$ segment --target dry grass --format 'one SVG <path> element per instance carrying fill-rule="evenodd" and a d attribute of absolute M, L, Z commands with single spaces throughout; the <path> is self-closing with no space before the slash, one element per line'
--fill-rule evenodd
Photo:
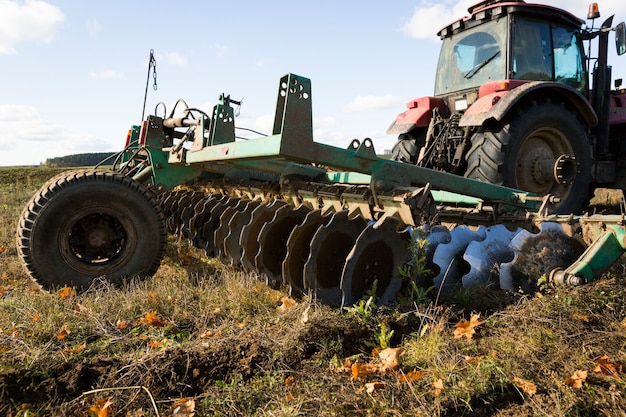
<path fill-rule="evenodd" d="M 626 296 L 623 267 L 619 264 L 602 280 L 579 288 L 554 290 L 541 297 L 490 292 L 459 293 L 435 304 L 372 309 L 368 321 L 356 310 L 340 312 L 306 299 L 286 308 L 283 304 L 284 292 L 271 289 L 251 275 L 224 267 L 184 242 L 171 238 L 164 263 L 152 280 L 127 283 L 119 289 L 100 281 L 84 294 L 41 292 L 27 277 L 18 261 L 13 240 L 17 217 L 26 201 L 52 172 L 0 169 L 1 246 L 0 270 L 0 414 L 11 416 L 84 415 L 110 401 L 107 416 L 172 416 L 171 405 L 183 396 L 194 402 L 196 415 L 253 416 L 354 415 L 419 416 L 564 416 L 626 415 L 624 374 L 620 371 L 617 378 L 593 373 L 598 358 L 606 354 L 615 365 L 626 362 Z M 371 348 L 379 344 L 382 325 L 394 331 L 390 344 L 404 349 L 398 372 L 363 374 L 355 379 L 346 364 L 377 363 Z M 456 322 L 481 312 L 480 323 L 472 339 L 453 337 Z M 576 370 L 587 370 L 589 375 L 580 390 L 564 383 Z M 536 393 L 529 395 L 516 377 L 536 384 Z M 421 371 L 421 377 L 406 383 L 402 377 Z M 369 393 L 367 382 L 384 382 Z"/>

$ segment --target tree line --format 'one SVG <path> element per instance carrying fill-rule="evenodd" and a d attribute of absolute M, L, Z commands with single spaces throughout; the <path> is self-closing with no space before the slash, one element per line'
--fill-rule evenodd
<path fill-rule="evenodd" d="M 43 165 L 51 167 L 70 167 L 93 166 L 110 157 L 115 153 L 111 152 L 101 152 L 99 153 L 88 153 L 76 154 L 46 159 Z"/>

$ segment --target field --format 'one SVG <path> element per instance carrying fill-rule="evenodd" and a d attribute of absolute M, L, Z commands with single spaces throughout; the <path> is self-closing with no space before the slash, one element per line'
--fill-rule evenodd
<path fill-rule="evenodd" d="M 513 294 L 487 288 L 440 298 L 426 289 L 405 295 L 396 306 L 377 306 L 373 299 L 343 310 L 323 306 L 310 299 L 292 300 L 284 290 L 270 288 L 253 276 L 221 265 L 184 241 L 171 236 L 163 265 L 151 280 L 129 282 L 117 289 L 102 280 L 80 295 L 66 287 L 52 293 L 42 291 L 27 276 L 18 259 L 14 238 L 20 211 L 43 182 L 59 170 L 26 168 L 0 168 L 0 414 L 8 416 L 343 416 L 626 416 L 626 384 L 621 363 L 626 363 L 626 288 L 624 263 L 618 262 L 601 280 L 576 288 L 545 288 L 538 294 Z"/>

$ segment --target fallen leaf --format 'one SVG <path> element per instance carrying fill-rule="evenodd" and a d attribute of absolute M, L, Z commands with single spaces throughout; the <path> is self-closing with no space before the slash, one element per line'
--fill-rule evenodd
<path fill-rule="evenodd" d="M 370 364 L 363 364 L 355 363 L 351 365 L 352 379 L 360 379 L 364 378 L 368 375 L 377 371 L 377 366 Z"/>
<path fill-rule="evenodd" d="M 82 304 L 77 302 L 75 305 L 74 312 L 76 315 L 81 314 L 85 314 L 89 312 L 89 310 L 87 307 Z"/>
<path fill-rule="evenodd" d="M 66 286 L 59 290 L 59 296 L 63 299 L 69 298 L 75 295 L 77 295 L 76 294 L 75 290 L 69 287 Z"/>
<path fill-rule="evenodd" d="M 32 319 L 33 323 L 34 323 L 38 322 L 41 318 L 42 316 L 39 314 L 35 314 Z"/>
<path fill-rule="evenodd" d="M 295 385 L 296 381 L 295 375 L 294 377 L 293 375 L 285 378 L 285 386 L 287 386 L 287 387 Z"/>
<path fill-rule="evenodd" d="M 217 338 L 222 337 L 222 330 L 220 329 L 221 330 L 213 331 L 209 330 L 201 333 L 200 335 L 199 333 L 199 338 L 204 339 L 213 338 Z"/>
<path fill-rule="evenodd" d="M 90 407 L 89 412 L 90 416 L 95 417 L 108 417 L 110 411 L 112 407 L 112 402 L 109 400 L 104 400 L 100 399 L 96 401 L 96 405 Z"/>
<path fill-rule="evenodd" d="M 309 320 L 309 316 L 310 306 L 307 306 L 303 313 L 301 318 L 300 321 L 302 324 L 306 324 Z"/>
<path fill-rule="evenodd" d="M 128 327 L 128 323 L 126 321 L 118 319 L 116 323 L 116 328 L 122 330 L 127 328 Z"/>
<path fill-rule="evenodd" d="M 290 297 L 283 297 L 279 300 L 283 303 L 281 305 L 276 308 L 281 312 L 284 312 L 293 307 L 298 303 L 295 300 Z"/>
<path fill-rule="evenodd" d="M 147 313 L 142 320 L 142 324 L 146 324 L 151 325 L 156 327 L 160 327 L 164 326 L 164 322 L 159 318 L 156 311 L 152 311 L 152 312 Z"/>
<path fill-rule="evenodd" d="M 67 325 L 65 324 L 63 324 L 57 335 L 57 338 L 60 342 L 60 340 L 64 340 L 71 332 L 67 327 Z"/>
<path fill-rule="evenodd" d="M 414 369 L 413 371 L 410 371 L 406 373 L 401 373 L 398 377 L 399 381 L 407 383 L 416 382 L 422 378 L 425 374 L 425 372 L 423 371 L 418 371 Z"/>
<path fill-rule="evenodd" d="M 475 314 L 471 316 L 469 321 L 465 320 L 459 322 L 454 326 L 456 327 L 453 333 L 456 339 L 464 337 L 471 340 L 475 332 L 474 328 L 484 323 L 479 321 L 480 313 L 479 314 Z"/>
<path fill-rule="evenodd" d="M 573 318 L 584 322 L 588 322 L 590 321 L 589 316 L 581 313 L 575 312 L 572 315 Z"/>
<path fill-rule="evenodd" d="M 432 383 L 433 391 L 431 391 L 431 395 L 434 397 L 436 397 L 440 396 L 442 392 L 444 387 L 442 379 L 437 379 L 439 380 L 435 381 Z"/>
<path fill-rule="evenodd" d="M 6 251 L 6 246 L 4 245 L 0 245 L 0 254 Z"/>
<path fill-rule="evenodd" d="M 381 372 L 395 371 L 399 369 L 399 357 L 404 351 L 404 349 L 399 347 L 400 348 L 387 348 L 381 351 L 378 356 L 381 360 Z"/>
<path fill-rule="evenodd" d="M 372 393 L 377 389 L 381 389 L 385 387 L 387 383 L 383 382 L 368 382 L 370 383 L 365 383 L 366 390 L 368 393 Z"/>
<path fill-rule="evenodd" d="M 622 365 L 618 364 L 612 363 L 607 355 L 604 355 L 596 360 L 596 367 L 592 370 L 595 374 L 607 376 L 612 377 L 618 380 L 621 380 L 619 373 L 622 369 Z"/>
<path fill-rule="evenodd" d="M 588 372 L 584 370 L 576 370 L 573 375 L 565 380 L 565 384 L 568 386 L 572 386 L 572 387 L 577 389 L 581 389 L 583 385 L 583 383 L 586 379 L 588 375 Z"/>
<path fill-rule="evenodd" d="M 530 397 L 532 397 L 537 392 L 537 388 L 535 384 L 531 382 L 515 376 L 512 379 L 513 384 L 519 388 L 523 392 Z"/>
<path fill-rule="evenodd" d="M 82 351 L 86 348 L 86 342 L 83 342 L 83 343 L 74 348 L 68 349 L 63 350 L 63 353 L 68 354 L 78 353 Z"/>
<path fill-rule="evenodd" d="M 148 344 L 150 348 L 155 349 L 161 347 L 165 344 L 165 341 L 162 341 L 150 340 Z"/>
<path fill-rule="evenodd" d="M 171 413 L 172 416 L 181 417 L 193 417 L 195 413 L 195 402 L 193 399 L 181 398 L 174 402 L 170 408 Z"/>
<path fill-rule="evenodd" d="M 481 355 L 473 357 L 471 356 L 464 356 L 464 360 L 469 363 L 477 363 L 483 360 L 485 357 L 484 355 Z"/>

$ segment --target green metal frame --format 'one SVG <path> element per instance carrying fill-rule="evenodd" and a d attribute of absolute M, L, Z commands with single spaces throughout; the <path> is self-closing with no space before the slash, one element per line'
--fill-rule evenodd
<path fill-rule="evenodd" d="M 200 147 L 197 138 L 190 150 L 180 147 L 163 148 L 159 146 L 162 137 L 147 135 L 146 146 L 154 163 L 152 172 L 155 184 L 167 188 L 195 178 L 205 172 L 222 174 L 233 173 L 243 170 L 253 176 L 263 172 L 279 178 L 287 174 L 295 173 L 313 179 L 324 177 L 324 181 L 331 183 L 370 184 L 378 190 L 397 186 L 406 187 L 422 187 L 429 183 L 433 190 L 440 190 L 449 192 L 438 195 L 461 204 L 486 202 L 521 208 L 533 211 L 538 209 L 539 199 L 531 193 L 465 178 L 450 174 L 386 159 L 377 156 L 371 139 L 355 140 L 345 149 L 315 142 L 313 138 L 311 92 L 310 79 L 292 74 L 286 74 L 280 81 L 272 135 L 243 141 L 235 141 L 232 109 L 222 98 L 214 110 L 208 139 L 203 139 Z M 330 169 L 320 169 L 320 165 Z"/>

